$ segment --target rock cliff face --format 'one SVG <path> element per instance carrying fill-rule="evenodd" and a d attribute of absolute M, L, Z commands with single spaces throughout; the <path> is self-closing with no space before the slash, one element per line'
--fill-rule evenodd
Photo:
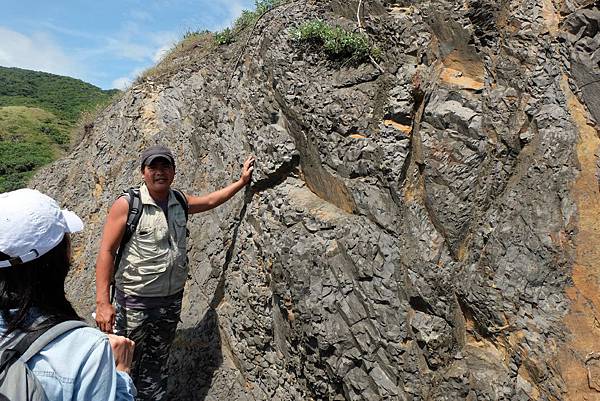
<path fill-rule="evenodd" d="M 141 148 L 154 143 L 169 144 L 177 155 L 176 187 L 191 193 L 205 193 L 237 179 L 244 156 L 253 152 L 258 160 L 252 188 L 212 212 L 190 217 L 190 269 L 180 327 L 170 362 L 172 400 L 600 400 L 600 213 L 597 122 L 600 118 L 600 12 L 591 0 L 363 1 L 359 15 L 369 37 L 382 51 L 381 70 L 367 62 L 359 65 L 335 61 L 290 39 L 290 30 L 302 22 L 317 18 L 356 30 L 358 1 L 291 1 L 268 12 L 233 44 L 211 49 L 199 45 L 164 63 L 99 116 L 70 156 L 45 169 L 32 183 L 84 216 L 88 227 L 75 241 L 75 263 L 69 281 L 69 295 L 85 317 L 94 307 L 94 261 L 107 208 L 122 189 L 139 182 L 138 157 Z"/>

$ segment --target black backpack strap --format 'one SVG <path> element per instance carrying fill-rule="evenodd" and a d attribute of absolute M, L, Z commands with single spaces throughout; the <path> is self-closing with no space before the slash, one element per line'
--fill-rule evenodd
<path fill-rule="evenodd" d="M 48 329 L 44 329 L 43 333 L 36 338 L 31 344 L 24 343 L 22 347 L 27 346 L 21 354 L 21 359 L 25 362 L 38 353 L 48 344 L 61 335 L 74 329 L 84 327 L 89 327 L 85 322 L 76 320 L 68 320 L 52 326 Z M 19 347 L 21 342 L 15 346 L 17 350 L 20 351 Z"/>
<path fill-rule="evenodd" d="M 0 350 L 4 350 L 0 363 L 0 371 L 6 369 L 19 358 L 26 362 L 43 349 L 48 344 L 59 336 L 71 330 L 81 327 L 89 327 L 84 322 L 80 321 L 70 320 L 58 324 L 53 326 L 52 325 L 42 324 L 40 327 L 28 332 L 22 332 L 1 347 Z"/>
<path fill-rule="evenodd" d="M 125 246 L 129 240 L 130 240 L 134 233 L 140 220 L 143 209 L 139 188 L 135 188 L 131 187 L 123 192 L 119 197 L 127 197 L 128 201 L 128 215 L 125 226 L 125 231 L 121 240 L 114 263 L 113 274 L 111 280 L 110 302 L 112 303 L 114 296 L 115 278 L 116 272 L 119 267 Z"/>
<path fill-rule="evenodd" d="M 188 216 L 189 212 L 188 209 L 189 205 L 188 204 L 187 197 L 181 191 L 176 189 L 172 189 L 173 192 L 177 200 L 181 206 L 184 210 L 186 221 L 188 220 Z"/>
<path fill-rule="evenodd" d="M 48 330 L 52 327 L 47 325 L 28 332 L 16 331 L 13 337 L 6 341 L 0 347 L 2 357 L 0 359 L 0 372 L 4 371 L 18 359 L 29 347 L 36 340 Z"/>
<path fill-rule="evenodd" d="M 129 207 L 128 212 L 128 217 L 126 223 L 126 227 L 125 232 L 121 241 L 119 248 L 121 250 L 129 240 L 130 240 L 134 233 L 140 220 L 143 209 L 143 205 L 141 199 L 140 192 L 139 188 L 130 188 L 121 196 L 128 196 Z"/>

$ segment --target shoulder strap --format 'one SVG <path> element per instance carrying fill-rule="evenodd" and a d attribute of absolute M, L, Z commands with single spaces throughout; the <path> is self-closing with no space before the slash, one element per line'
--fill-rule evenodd
<path fill-rule="evenodd" d="M 188 220 L 188 202 L 186 196 L 181 191 L 176 189 L 172 189 L 173 192 L 177 200 L 180 204 L 184 211 L 185 215 L 186 221 Z"/>
<path fill-rule="evenodd" d="M 130 187 L 122 193 L 119 197 L 127 197 L 128 203 L 128 214 L 125 226 L 125 230 L 115 257 L 113 272 L 111 279 L 110 300 L 111 304 L 114 298 L 115 276 L 120 264 L 125 246 L 132 236 L 136 229 L 142 214 L 143 208 L 139 188 Z"/>
<path fill-rule="evenodd" d="M 46 326 L 41 328 L 27 332 L 20 331 L 16 331 L 11 338 L 4 341 L 0 348 L 0 372 L 6 371 L 29 347 L 36 340 L 52 327 L 50 326 Z"/>
<path fill-rule="evenodd" d="M 127 197 L 128 201 L 128 214 L 125 226 L 125 230 L 119 246 L 115 260 L 115 272 L 118 267 L 121 259 L 124 247 L 133 235 L 139 222 L 143 210 L 143 206 L 141 200 L 139 188 L 129 188 L 122 193 L 119 197 Z"/>
<path fill-rule="evenodd" d="M 43 327 L 21 335 L 19 340 L 14 345 L 9 347 L 23 362 L 27 362 L 32 357 L 41 351 L 48 344 L 61 335 L 76 328 L 83 327 L 88 327 L 88 325 L 82 321 L 72 320 L 65 321 L 53 326 Z"/>
<path fill-rule="evenodd" d="M 135 231 L 141 217 L 143 209 L 139 188 L 130 188 L 126 190 L 122 196 L 128 196 L 129 207 L 128 212 L 128 217 L 126 223 L 126 229 L 120 244 L 120 249 L 130 240 L 132 236 Z"/>
<path fill-rule="evenodd" d="M 90 327 L 85 322 L 76 320 L 70 320 L 59 323 L 47 330 L 32 343 L 22 355 L 21 358 L 25 362 L 38 353 L 48 344 L 61 335 L 77 328 L 86 327 Z"/>

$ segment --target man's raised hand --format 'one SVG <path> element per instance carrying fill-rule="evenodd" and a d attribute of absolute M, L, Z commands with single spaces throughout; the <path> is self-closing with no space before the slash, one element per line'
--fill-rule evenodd
<path fill-rule="evenodd" d="M 241 179 L 245 185 L 249 183 L 251 179 L 254 168 L 255 157 L 254 156 L 250 156 L 244 161 L 241 177 Z"/>

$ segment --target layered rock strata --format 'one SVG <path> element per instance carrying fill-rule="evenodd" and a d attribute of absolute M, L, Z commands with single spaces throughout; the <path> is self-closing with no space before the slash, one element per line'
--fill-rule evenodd
<path fill-rule="evenodd" d="M 85 317 L 94 307 L 94 261 L 107 208 L 122 189 L 140 182 L 138 154 L 146 145 L 167 143 L 177 155 L 176 187 L 190 193 L 206 193 L 237 179 L 244 156 L 251 153 L 258 158 L 252 188 L 216 210 L 190 218 L 189 275 L 180 326 L 169 365 L 172 400 L 600 400 L 599 284 L 600 206 L 598 190 L 600 10 L 590 1 L 527 0 L 523 1 L 331 1 L 291 1 L 268 12 L 233 44 L 216 48 L 196 47 L 159 66 L 101 114 L 69 156 L 41 172 L 32 184 L 56 197 L 86 218 L 86 230 L 75 239 L 75 263 L 69 279 L 69 295 Z M 317 48 L 293 42 L 289 32 L 303 22 L 317 18 L 353 30 L 358 29 L 357 14 L 371 41 L 381 49 L 380 69 L 373 64 L 330 59 Z"/>

